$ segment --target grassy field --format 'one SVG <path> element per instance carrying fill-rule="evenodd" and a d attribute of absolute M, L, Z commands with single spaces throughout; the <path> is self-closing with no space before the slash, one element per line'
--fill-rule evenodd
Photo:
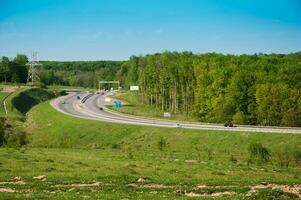
<path fill-rule="evenodd" d="M 301 185 L 301 167 L 295 164 L 283 168 L 278 164 L 277 155 L 279 150 L 288 148 L 301 149 L 301 136 L 297 135 L 225 132 L 217 131 L 207 131 L 125 125 L 98 122 L 74 118 L 60 113 L 51 108 L 48 102 L 44 102 L 33 108 L 27 115 L 25 127 L 30 137 L 30 144 L 20 149 L 0 148 L 0 188 L 10 190 L 10 192 L 0 192 L 1 198 L 61 199 L 79 198 L 122 199 L 191 199 L 191 196 L 200 196 L 204 199 L 210 199 L 215 195 L 214 199 L 269 199 L 296 199 L 295 194 L 285 193 L 279 186 L 284 184 L 291 189 L 294 184 Z M 247 164 L 248 156 L 247 148 L 253 142 L 259 142 L 269 149 L 272 157 L 268 164 Z M 261 184 L 262 189 L 248 196 L 253 186 Z M 32 178 L 44 174 L 47 178 L 42 177 L 40 181 Z M 273 191 L 270 187 L 274 187 Z"/>

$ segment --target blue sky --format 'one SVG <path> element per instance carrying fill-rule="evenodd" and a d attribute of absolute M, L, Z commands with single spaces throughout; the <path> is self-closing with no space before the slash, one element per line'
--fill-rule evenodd
<path fill-rule="evenodd" d="M 285 53 L 301 51 L 301 0 L 170 0 L 0 0 L 0 55 L 6 55 L 12 57 L 17 53 L 37 51 L 40 60 L 101 60 L 105 59 L 118 60 L 123 60 L 132 55 L 143 55 L 167 50 L 172 51 L 191 51 L 196 53 L 213 52 L 237 54 L 248 53 Z"/>

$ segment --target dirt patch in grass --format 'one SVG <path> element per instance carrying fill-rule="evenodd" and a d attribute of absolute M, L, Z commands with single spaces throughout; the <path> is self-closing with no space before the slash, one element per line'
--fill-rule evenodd
<path fill-rule="evenodd" d="M 128 186 L 139 188 L 147 188 L 160 189 L 173 188 L 173 186 L 168 186 L 160 184 L 139 184 L 131 183 L 133 184 L 128 184 Z"/>
<path fill-rule="evenodd" d="M 1 92 L 10 93 L 15 92 L 20 88 L 17 86 L 3 85 L 0 87 L 2 89 Z"/>
<path fill-rule="evenodd" d="M 41 175 L 33 177 L 33 179 L 42 181 L 46 181 L 47 180 L 47 176 L 45 175 Z"/>
<path fill-rule="evenodd" d="M 96 187 L 101 185 L 101 183 L 99 182 L 95 182 L 93 183 L 75 183 L 71 184 L 59 185 L 55 185 L 55 187 L 71 187 L 75 188 L 88 187 Z"/>
<path fill-rule="evenodd" d="M 0 182 L 0 185 L 8 185 L 6 184 L 15 185 L 22 185 L 26 184 L 22 179 L 21 177 L 15 177 L 13 181 L 4 181 Z"/>
<path fill-rule="evenodd" d="M 250 190 L 249 191 L 246 196 L 251 196 L 255 195 L 258 191 L 258 190 L 263 189 L 270 188 L 274 190 L 280 190 L 284 192 L 291 193 L 297 195 L 300 200 L 301 198 L 301 185 L 286 185 L 268 184 L 259 184 L 261 185 L 256 185 L 252 186 Z"/>
<path fill-rule="evenodd" d="M 199 193 L 189 192 L 185 192 L 185 195 L 189 197 L 215 197 L 224 196 L 226 195 L 231 196 L 236 194 L 236 192 L 230 191 L 227 191 L 223 192 L 216 192 L 208 194 L 209 193 Z"/>
<path fill-rule="evenodd" d="M 14 193 L 17 191 L 11 188 L 0 188 L 0 192 L 7 193 Z"/>

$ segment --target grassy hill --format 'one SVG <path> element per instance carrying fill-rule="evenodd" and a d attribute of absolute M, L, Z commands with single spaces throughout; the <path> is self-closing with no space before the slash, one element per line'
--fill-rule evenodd
<path fill-rule="evenodd" d="M 29 144 L 20 148 L 0 148 L 0 198 L 9 199 L 69 199 L 80 198 L 103 199 L 189 199 L 193 196 L 208 199 L 260 199 L 272 198 L 277 199 L 297 199 L 295 187 L 300 187 L 301 135 L 257 133 L 231 132 L 196 130 L 139 126 L 99 122 L 70 117 L 55 110 L 50 106 L 48 101 L 41 103 L 40 102 L 52 97 L 52 92 L 39 89 L 31 89 L 19 93 L 13 96 L 12 105 L 16 105 L 20 113 L 26 113 L 26 122 L 22 125 L 28 134 Z M 260 143 L 268 150 L 270 157 L 269 162 L 259 162 L 259 160 L 251 160 L 250 149 L 254 143 Z M 23 109 L 20 105 L 26 105 Z"/>
<path fill-rule="evenodd" d="M 17 191 L 28 191 L 23 194 L 19 193 L 12 195 L 7 193 L 5 197 L 22 197 L 59 199 L 64 198 L 81 198 L 120 199 L 124 198 L 133 199 L 190 199 L 189 195 L 202 195 L 207 198 L 220 194 L 216 199 L 266 199 L 270 197 L 277 199 L 297 199 L 295 195 L 284 192 L 280 189 L 272 190 L 268 184 L 272 183 L 279 187 L 284 184 L 288 187 L 301 183 L 300 175 L 301 169 L 298 164 L 291 162 L 288 167 L 281 166 L 278 156 L 287 155 L 282 152 L 301 149 L 301 135 L 224 132 L 218 131 L 208 131 L 123 125 L 78 119 L 60 113 L 51 108 L 52 107 L 47 102 L 37 105 L 28 113 L 27 130 L 30 134 L 30 144 L 26 147 L 19 150 L 9 149 L 1 149 L 0 154 L 0 180 L 12 180 L 16 176 L 21 176 L 26 184 L 22 185 L 7 185 Z M 247 147 L 254 142 L 260 142 L 270 151 L 271 159 L 269 163 L 248 163 L 249 156 Z M 255 185 L 263 184 L 263 188 L 250 196 L 247 195 Z M 34 180 L 33 176 L 43 175 L 47 176 L 44 181 Z"/>
<path fill-rule="evenodd" d="M 50 99 L 54 97 L 55 96 L 54 93 L 49 91 L 45 89 L 39 88 L 33 88 L 23 91 L 20 92 L 11 99 L 12 107 L 22 114 L 26 114 L 31 108 L 39 103 Z"/>

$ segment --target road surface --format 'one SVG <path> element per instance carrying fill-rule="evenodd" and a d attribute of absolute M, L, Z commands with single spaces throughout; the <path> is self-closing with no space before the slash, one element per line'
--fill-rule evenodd
<path fill-rule="evenodd" d="M 86 92 L 72 91 L 68 93 L 68 95 L 59 97 L 51 101 L 50 104 L 57 110 L 65 114 L 80 118 L 100 121 L 107 122 L 138 125 L 149 126 L 165 127 L 184 128 L 192 129 L 213 130 L 229 131 L 250 132 L 275 133 L 280 133 L 301 134 L 301 128 L 286 128 L 264 127 L 236 126 L 238 127 L 224 127 L 223 125 L 209 124 L 204 124 L 181 122 L 176 122 L 168 120 L 152 119 L 116 113 L 109 110 L 104 106 L 109 104 L 105 102 L 105 96 L 98 94 L 90 94 Z M 101 111 L 100 107 L 105 108 Z M 86 101 L 82 102 L 84 98 Z M 80 99 L 77 98 L 78 95 Z"/>

